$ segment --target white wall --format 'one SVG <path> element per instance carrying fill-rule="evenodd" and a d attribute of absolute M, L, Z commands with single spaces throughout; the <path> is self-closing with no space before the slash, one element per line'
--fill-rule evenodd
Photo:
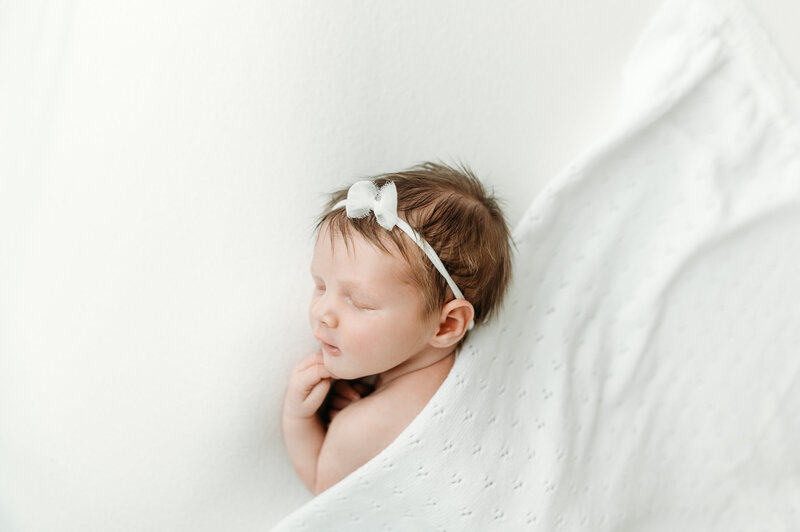
<path fill-rule="evenodd" d="M 616 111 L 620 67 L 658 4 L 656 0 L 497 2 L 479 1 L 193 2 L 16 1 L 0 6 L 0 531 L 209 530 L 264 530 L 310 497 L 292 471 L 281 440 L 279 411 L 290 367 L 315 347 L 306 319 L 311 225 L 326 191 L 364 175 L 404 168 L 426 159 L 467 162 L 505 201 L 513 225 L 547 179 L 608 129 Z M 800 7 L 788 0 L 770 0 L 753 7 L 795 73 L 800 71 L 800 38 L 793 31 Z"/>

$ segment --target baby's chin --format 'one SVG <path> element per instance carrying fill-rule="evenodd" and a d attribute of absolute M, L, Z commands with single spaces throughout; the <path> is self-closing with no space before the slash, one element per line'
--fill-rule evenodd
<path fill-rule="evenodd" d="M 362 372 L 357 372 L 349 371 L 345 368 L 338 367 L 337 368 L 335 364 L 331 364 L 325 360 L 325 366 L 327 370 L 331 373 L 333 379 L 338 380 L 353 380 L 361 378 L 367 376 Z"/>
<path fill-rule="evenodd" d="M 322 360 L 325 367 L 331 375 L 333 379 L 340 380 L 346 378 L 341 375 L 340 370 L 336 368 L 326 360 Z"/>
<path fill-rule="evenodd" d="M 333 379 L 338 380 L 353 380 L 359 378 L 358 376 L 350 376 L 348 372 L 339 370 L 340 371 L 336 371 L 326 366 L 330 373 Z"/>

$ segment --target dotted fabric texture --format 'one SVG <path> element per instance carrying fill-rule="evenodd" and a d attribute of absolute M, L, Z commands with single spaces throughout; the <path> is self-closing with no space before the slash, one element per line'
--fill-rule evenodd
<path fill-rule="evenodd" d="M 336 485 L 287 516 L 274 530 L 480 530 L 705 531 L 800 530 L 800 180 L 800 92 L 754 19 L 738 1 L 669 0 L 659 9 L 625 64 L 623 108 L 612 131 L 559 174 L 537 197 L 513 232 L 519 247 L 509 302 L 498 320 L 476 329 L 441 388 L 410 426 L 383 452 Z"/>

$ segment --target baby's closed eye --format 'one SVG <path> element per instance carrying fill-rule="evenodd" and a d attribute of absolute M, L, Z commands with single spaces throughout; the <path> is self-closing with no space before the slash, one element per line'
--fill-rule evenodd
<path fill-rule="evenodd" d="M 348 298 L 355 307 L 361 310 L 374 310 L 371 306 L 365 303 L 362 303 L 357 300 L 351 299 L 353 298 Z"/>

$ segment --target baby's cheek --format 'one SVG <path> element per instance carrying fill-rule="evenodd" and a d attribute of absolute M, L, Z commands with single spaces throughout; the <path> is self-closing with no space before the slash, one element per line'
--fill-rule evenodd
<path fill-rule="evenodd" d="M 358 323 L 356 324 L 349 324 L 345 335 L 347 343 L 346 347 L 357 350 L 363 348 L 369 343 L 370 333 L 370 328 L 367 323 Z"/>
<path fill-rule="evenodd" d="M 352 355 L 359 358 L 361 363 L 368 363 L 375 358 L 381 352 L 382 348 L 383 339 L 380 333 L 376 329 L 362 328 L 357 331 L 349 338 L 348 347 L 350 348 Z"/>

